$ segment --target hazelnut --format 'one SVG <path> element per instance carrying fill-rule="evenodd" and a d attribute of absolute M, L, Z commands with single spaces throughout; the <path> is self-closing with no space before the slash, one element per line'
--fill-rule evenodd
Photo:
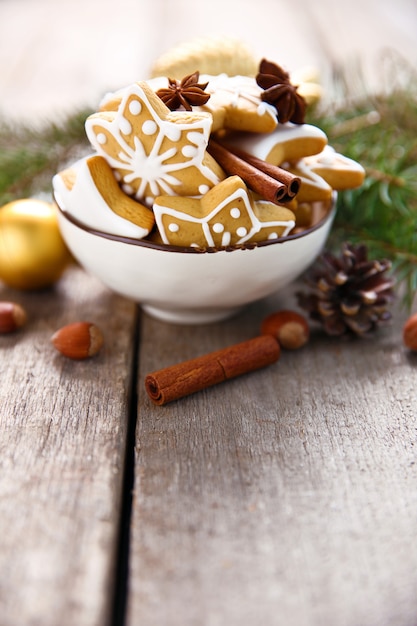
<path fill-rule="evenodd" d="M 403 342 L 406 347 L 413 351 L 417 351 L 417 313 L 415 313 L 409 317 L 405 323 L 403 327 Z"/>
<path fill-rule="evenodd" d="M 294 311 L 288 310 L 283 310 L 274 313 L 265 318 L 261 325 L 261 334 L 269 334 L 275 337 L 278 341 L 282 348 L 292 350 L 300 348 L 308 341 L 310 332 L 308 323 L 303 316 Z"/>
<path fill-rule="evenodd" d="M 27 320 L 27 316 L 25 311 L 21 305 L 13 302 L 2 301 L 0 304 L 0 334 L 4 334 L 14 332 L 24 326 Z"/>
<path fill-rule="evenodd" d="M 95 325 L 89 322 L 82 321 L 67 325 L 61 328 L 52 335 L 51 341 L 55 348 L 63 355 L 69 358 L 79 360 L 94 356 L 99 352 L 103 344 L 103 336 L 99 328 Z"/>

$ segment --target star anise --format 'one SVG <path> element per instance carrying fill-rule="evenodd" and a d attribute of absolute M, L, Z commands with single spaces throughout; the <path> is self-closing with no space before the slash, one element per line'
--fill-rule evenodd
<path fill-rule="evenodd" d="M 266 102 L 273 105 L 277 109 L 278 115 L 278 119 L 280 123 L 292 122 L 298 124 L 304 123 L 306 107 L 306 103 L 303 97 L 297 91 L 298 87 L 293 85 L 290 81 L 289 74 L 278 65 L 263 58 L 260 64 L 259 71 L 256 77 L 257 84 L 264 89 L 261 95 L 261 99 Z"/>
<path fill-rule="evenodd" d="M 193 106 L 200 106 L 206 104 L 211 95 L 203 91 L 207 87 L 208 83 L 202 84 L 198 84 L 199 76 L 199 72 L 197 71 L 179 80 L 168 78 L 169 83 L 168 87 L 159 89 L 156 93 L 171 111 L 177 110 L 182 106 L 186 111 L 191 111 Z"/>

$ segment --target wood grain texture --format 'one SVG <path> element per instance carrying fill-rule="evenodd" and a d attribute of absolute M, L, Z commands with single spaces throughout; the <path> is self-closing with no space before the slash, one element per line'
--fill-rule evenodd
<path fill-rule="evenodd" d="M 26 293 L 0 288 L 0 298 L 18 300 L 28 311 L 29 323 L 21 332 L 0 337 L 0 617 L 1 626 L 53 626 L 57 625 L 105 626 L 110 618 L 115 584 L 114 575 L 125 453 L 129 390 L 132 367 L 132 343 L 135 321 L 135 308 L 133 304 L 111 293 L 79 269 L 73 268 L 53 289 L 37 293 Z M 105 343 L 100 354 L 88 361 L 72 361 L 58 354 L 50 343 L 51 334 L 62 325 L 82 319 L 93 321 L 103 330 Z"/>
<path fill-rule="evenodd" d="M 144 317 L 141 348 L 140 387 L 129 599 L 128 625 L 212 625 L 243 626 L 264 625 L 413 626 L 416 622 L 417 552 L 414 539 L 417 522 L 415 449 L 417 429 L 414 400 L 417 380 L 417 360 L 401 347 L 401 317 L 374 342 L 336 342 L 315 331 L 309 345 L 299 351 L 283 353 L 278 364 L 163 407 L 152 406 L 143 391 L 141 381 L 148 371 L 254 336 L 264 315 L 278 308 L 294 305 L 294 300 L 275 298 L 253 307 L 235 319 L 211 327 L 175 328 Z"/>

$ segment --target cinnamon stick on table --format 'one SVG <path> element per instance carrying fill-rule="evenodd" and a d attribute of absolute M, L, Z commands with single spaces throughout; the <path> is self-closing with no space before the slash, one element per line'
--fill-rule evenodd
<path fill-rule="evenodd" d="M 253 339 L 165 368 L 147 375 L 145 379 L 145 388 L 152 401 L 158 405 L 163 405 L 214 385 L 266 366 L 278 360 L 280 355 L 280 347 L 278 342 L 272 335 L 263 335 Z"/>
<path fill-rule="evenodd" d="M 265 199 L 280 204 L 290 201 L 298 192 L 301 182 L 300 178 L 281 168 L 268 163 L 256 157 L 236 148 L 227 146 L 211 139 L 208 145 L 208 151 L 224 170 L 227 174 L 240 176 L 247 186 Z"/>

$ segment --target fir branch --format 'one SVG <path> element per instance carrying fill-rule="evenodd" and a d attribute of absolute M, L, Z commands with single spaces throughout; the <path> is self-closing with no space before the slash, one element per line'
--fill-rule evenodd
<path fill-rule="evenodd" d="M 399 291 L 404 291 L 403 303 L 410 309 L 417 292 L 417 141 L 417 77 L 414 73 L 407 82 L 407 87 L 398 87 L 385 94 L 365 96 L 355 100 L 350 96 L 348 104 L 316 112 L 312 123 L 322 128 L 326 133 L 332 146 L 339 152 L 360 162 L 365 167 L 366 179 L 360 188 L 339 193 L 338 210 L 329 242 L 329 249 L 335 249 L 345 240 L 366 243 L 371 257 L 383 256 L 391 260 Z"/>
<path fill-rule="evenodd" d="M 30 196 L 43 191 L 51 191 L 51 178 L 64 165 L 75 158 L 87 149 L 88 143 L 85 136 L 84 124 L 86 118 L 91 111 L 84 110 L 76 113 L 58 123 L 54 122 L 35 129 L 26 124 L 18 125 L 9 123 L 4 120 L 0 120 L 0 206 L 10 201 Z"/>

